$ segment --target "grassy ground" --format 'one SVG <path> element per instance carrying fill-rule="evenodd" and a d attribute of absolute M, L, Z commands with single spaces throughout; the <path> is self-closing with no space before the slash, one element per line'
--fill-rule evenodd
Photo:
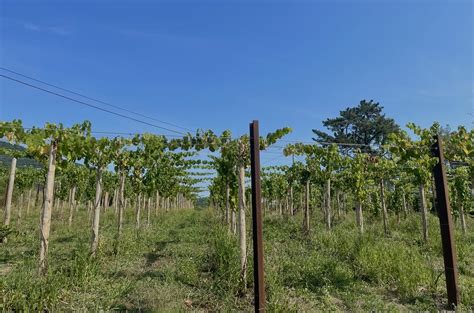
<path fill-rule="evenodd" d="M 89 310 L 176 311 L 252 311 L 252 268 L 249 269 L 249 289 L 242 291 L 239 269 L 239 252 L 236 238 L 229 236 L 213 213 L 208 210 L 185 210 L 178 212 L 167 212 L 153 218 L 152 225 L 139 231 L 134 230 L 132 211 L 127 214 L 125 230 L 117 257 L 113 252 L 115 221 L 113 212 L 104 213 L 101 225 L 102 236 L 99 255 L 94 261 L 88 257 L 90 234 L 87 212 L 81 211 L 71 230 L 57 215 L 53 217 L 49 274 L 46 278 L 37 276 L 38 233 L 37 229 L 38 213 L 31 214 L 16 227 L 17 232 L 10 235 L 8 243 L 0 246 L 0 286 L 2 309 L 47 310 Z M 438 222 L 434 216 L 430 216 L 430 240 L 428 244 L 420 242 L 419 215 L 413 214 L 398 224 L 391 219 L 391 233 L 387 236 L 383 234 L 380 221 L 368 219 L 366 233 L 362 236 L 358 235 L 351 212 L 345 219 L 336 220 L 333 231 L 328 232 L 315 220 L 322 220 L 320 216 L 313 216 L 313 231 L 308 237 L 301 234 L 301 220 L 267 216 L 264 226 L 268 304 L 269 311 L 312 311 L 331 310 L 354 311 L 381 310 L 436 310 L 445 306 L 445 288 Z M 473 310 L 474 301 L 474 237 L 472 231 L 466 236 L 456 233 L 463 310 Z"/>

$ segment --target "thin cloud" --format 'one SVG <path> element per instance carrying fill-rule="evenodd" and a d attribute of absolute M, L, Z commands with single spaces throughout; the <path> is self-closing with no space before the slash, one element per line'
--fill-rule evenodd
<path fill-rule="evenodd" d="M 54 34 L 64 36 L 70 34 L 70 31 L 66 30 L 64 27 L 58 26 L 41 26 L 36 24 L 30 23 L 24 23 L 23 26 L 25 29 L 30 31 Z"/>
<path fill-rule="evenodd" d="M 203 38 L 199 37 L 177 34 L 166 32 L 161 32 L 147 31 L 132 29 L 123 29 L 118 31 L 120 34 L 129 37 L 148 39 L 159 39 L 175 41 L 196 42 L 200 42 Z"/>
<path fill-rule="evenodd" d="M 465 95 L 474 94 L 474 82 L 468 81 L 449 80 L 442 83 L 444 84 L 439 84 L 430 87 L 417 90 L 418 95 L 426 97 L 435 98 L 447 98 L 451 97 L 455 95 Z"/>
<path fill-rule="evenodd" d="M 23 25 L 25 29 L 32 31 L 37 31 L 37 32 L 41 31 L 40 27 L 36 25 L 29 23 L 27 23 Z"/>

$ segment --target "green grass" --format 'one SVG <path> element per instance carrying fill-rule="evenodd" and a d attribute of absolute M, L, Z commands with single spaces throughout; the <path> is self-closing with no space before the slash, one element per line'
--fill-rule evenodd
<path fill-rule="evenodd" d="M 14 231 L 8 237 L 8 243 L 0 246 L 0 301 L 2 310 L 25 310 L 29 311 L 50 310 L 82 310 L 181 311 L 252 311 L 252 246 L 249 241 L 249 288 L 243 291 L 240 279 L 238 239 L 228 234 L 226 228 L 222 227 L 216 214 L 208 210 L 194 210 L 172 211 L 153 216 L 152 226 L 135 231 L 133 212 L 128 212 L 118 255 L 114 255 L 115 216 L 111 210 L 102 216 L 100 249 L 96 260 L 89 257 L 90 230 L 87 213 L 81 210 L 71 230 L 55 213 L 53 217 L 50 245 L 49 273 L 45 278 L 37 275 L 38 233 L 38 211 L 33 212 L 18 226 L 14 220 Z M 430 236 L 428 245 L 421 242 L 420 217 L 414 213 L 397 225 L 395 217 L 390 220 L 390 234 L 385 236 L 380 220 L 368 218 L 364 235 L 358 234 L 352 213 L 335 221 L 334 229 L 329 233 L 320 222 L 322 218 L 317 212 L 312 218 L 312 232 L 308 237 L 302 234 L 300 216 L 290 219 L 267 214 L 264 225 L 266 276 L 269 311 L 276 312 L 336 310 L 343 311 L 391 310 L 395 311 L 418 310 L 434 311 L 445 307 L 445 285 L 438 222 L 436 216 L 430 216 Z M 456 232 L 462 303 L 459 309 L 472 310 L 474 302 L 474 238 L 471 230 L 466 237 Z M 474 225 L 469 221 L 470 231 Z"/>

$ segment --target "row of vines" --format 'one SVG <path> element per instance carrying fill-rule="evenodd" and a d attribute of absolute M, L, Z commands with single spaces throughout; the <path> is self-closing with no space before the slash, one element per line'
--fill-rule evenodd
<path fill-rule="evenodd" d="M 356 223 L 360 233 L 364 233 L 364 218 L 368 215 L 381 222 L 386 234 L 390 234 L 389 221 L 390 214 L 396 216 L 397 223 L 412 212 L 418 212 L 420 221 L 420 241 L 428 242 L 428 214 L 435 213 L 436 197 L 432 170 L 437 161 L 432 155 L 431 148 L 437 134 L 442 133 L 447 163 L 452 213 L 463 233 L 467 232 L 466 218 L 474 216 L 474 130 L 468 131 L 463 126 L 449 133 L 443 132 L 439 124 L 435 123 L 427 130 L 413 124 L 406 125 L 413 134 L 403 131 L 392 134 L 384 145 L 377 147 L 337 144 L 316 144 L 292 143 L 282 147 L 283 155 L 294 159 L 290 165 L 267 166 L 262 169 L 262 197 L 264 214 L 275 214 L 287 218 L 302 216 L 302 233 L 309 234 L 312 230 L 312 222 L 316 216 L 323 216 L 322 223 L 329 232 L 336 221 L 340 222 L 349 214 L 354 214 Z M 250 189 L 245 189 L 244 177 L 249 177 L 249 173 L 244 170 L 242 147 L 234 142 L 234 146 L 223 149 L 220 157 L 214 158 L 214 165 L 218 174 L 213 180 L 210 187 L 210 199 L 214 207 L 219 208 L 230 233 L 236 234 L 238 224 L 241 251 L 243 280 L 245 285 L 246 261 L 244 211 L 251 193 Z M 314 214 L 320 210 L 322 214 Z M 295 156 L 300 160 L 294 161 Z"/>
<path fill-rule="evenodd" d="M 136 229 L 142 227 L 142 211 L 146 216 L 145 228 L 151 223 L 152 211 L 167 210 L 174 208 L 192 208 L 200 190 L 198 184 L 208 179 L 204 170 L 219 166 L 218 158 L 208 161 L 199 160 L 196 156 L 197 152 L 204 149 L 213 152 L 220 151 L 223 156 L 232 151 L 234 157 L 238 159 L 240 173 L 245 173 L 245 168 L 249 162 L 248 137 L 244 136 L 236 140 L 232 139 L 230 133 L 226 131 L 219 137 L 211 131 L 198 131 L 194 134 L 188 133 L 181 138 L 169 139 L 164 136 L 149 134 L 136 135 L 131 138 L 116 137 L 111 139 L 106 137 L 98 138 L 93 136 L 90 121 L 67 128 L 62 125 L 47 124 L 42 128 L 25 129 L 19 120 L 0 123 L 0 138 L 14 145 L 1 147 L 0 154 L 10 156 L 11 164 L 8 174 L 6 168 L 2 166 L 2 177 L 8 177 L 4 200 L 4 224 L 1 231 L 1 240 L 6 244 L 8 235 L 14 229 L 10 226 L 12 218 L 12 205 L 15 198 L 17 203 L 17 223 L 21 224 L 22 214 L 30 215 L 36 208 L 40 207 L 39 244 L 39 273 L 46 274 L 48 269 L 48 252 L 53 208 L 59 211 L 60 218 L 67 219 L 70 226 L 74 223 L 74 217 L 80 207 L 87 208 L 91 222 L 90 255 L 95 258 L 100 242 L 100 219 L 103 212 L 110 209 L 114 210 L 117 221 L 114 251 L 117 255 L 120 250 L 120 242 L 123 226 L 124 211 L 130 208 L 134 208 Z M 262 138 L 262 149 L 271 144 L 291 130 L 285 127 Z M 32 166 L 17 167 L 17 161 L 25 158 L 35 160 Z M 245 225 L 245 216 L 241 215 L 241 225 Z M 242 178 L 241 190 L 245 189 Z"/>
<path fill-rule="evenodd" d="M 90 218 L 90 256 L 95 257 L 100 243 L 100 223 L 102 212 L 114 209 L 116 220 L 115 253 L 119 255 L 124 213 L 128 209 L 135 210 L 135 228 L 147 227 L 152 221 L 153 212 L 178 208 L 193 208 L 204 182 L 208 183 L 210 204 L 220 215 L 230 234 L 238 236 L 240 258 L 242 290 L 247 289 L 247 231 L 246 218 L 249 214 L 250 192 L 248 180 L 250 156 L 248 135 L 235 138 L 228 130 L 218 136 L 209 130 L 190 133 L 174 139 L 152 134 L 143 134 L 132 137 L 95 138 L 89 121 L 66 128 L 62 125 L 48 124 L 41 128 L 25 129 L 20 121 L 0 122 L 0 137 L 15 145 L 1 150 L 0 154 L 11 156 L 11 168 L 1 167 L 1 177 L 8 177 L 4 200 L 4 225 L 1 230 L 2 241 L 7 244 L 8 233 L 12 231 L 12 215 L 20 225 L 23 214 L 36 214 L 40 217 L 38 270 L 43 276 L 48 270 L 48 251 L 53 209 L 72 226 L 79 207 L 87 208 Z M 318 143 L 311 144 L 293 143 L 280 148 L 284 156 L 298 158 L 289 165 L 264 167 L 262 173 L 263 214 L 275 214 L 289 218 L 302 215 L 302 233 L 307 234 L 314 230 L 313 222 L 316 210 L 320 209 L 326 229 L 330 232 L 334 224 L 353 212 L 359 232 L 364 233 L 364 220 L 368 215 L 379 217 L 386 234 L 390 233 L 388 218 L 394 214 L 398 221 L 411 212 L 420 212 L 420 236 L 423 241 L 428 241 L 428 214 L 435 209 L 432 169 L 436 161 L 430 151 L 434 136 L 442 130 L 437 123 L 426 130 L 409 123 L 412 134 L 402 131 L 392 134 L 386 143 L 379 147 Z M 474 131 L 461 127 L 443 135 L 448 167 L 453 214 L 464 232 L 468 232 L 466 219 L 474 214 L 472 188 L 474 177 Z M 292 129 L 282 128 L 261 138 L 260 150 L 265 150 L 283 138 Z M 17 168 L 17 161 L 23 158 L 35 159 L 36 165 Z M 212 152 L 207 160 L 198 159 L 197 152 L 203 150 Z M 18 204 L 16 213 L 11 207 L 15 199 Z"/>

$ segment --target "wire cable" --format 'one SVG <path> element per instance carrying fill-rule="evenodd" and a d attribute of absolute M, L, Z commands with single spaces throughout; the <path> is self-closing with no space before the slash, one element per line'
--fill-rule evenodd
<path fill-rule="evenodd" d="M 293 143 L 314 144 L 323 144 L 328 145 L 335 144 L 339 146 L 355 146 L 368 147 L 372 147 L 371 145 L 354 143 L 346 143 L 334 142 L 316 141 L 310 141 L 312 142 L 307 141 L 291 140 L 280 139 L 278 140 L 282 142 Z"/>
<path fill-rule="evenodd" d="M 114 135 L 132 136 L 145 134 L 146 133 L 133 132 L 129 132 L 109 131 L 95 131 L 93 130 L 89 133 L 93 134 Z M 182 138 L 182 135 L 166 134 L 153 133 L 153 135 L 174 138 Z M 45 128 L 39 127 L 22 127 L 23 130 L 28 130 L 37 129 L 42 130 Z M 10 129 L 7 127 L 1 127 L 0 125 L 0 129 Z"/>
<path fill-rule="evenodd" d="M 58 93 L 39 87 L 17 79 L 11 77 L 6 75 L 0 74 L 0 77 L 2 77 L 24 85 L 59 97 L 93 108 L 107 113 L 127 119 L 143 124 L 171 132 L 179 134 L 186 135 L 185 133 L 168 128 L 164 127 L 154 124 L 135 118 L 119 113 L 106 109 L 100 107 L 95 105 L 78 100 Z"/>
<path fill-rule="evenodd" d="M 94 101 L 123 111 L 129 113 L 157 122 L 178 128 L 184 130 L 189 131 L 193 131 L 193 130 L 171 123 L 147 116 L 147 115 L 130 110 L 98 99 L 67 89 L 32 77 L 12 70 L 0 66 L 0 69 L 11 73 L 28 79 L 60 90 L 82 97 L 86 99 Z"/>
<path fill-rule="evenodd" d="M 277 160 L 278 159 L 282 158 L 283 157 L 287 157 L 284 155 L 279 155 L 279 156 L 272 158 L 263 162 L 262 163 L 262 167 L 265 166 L 266 166 L 270 163 Z"/>

